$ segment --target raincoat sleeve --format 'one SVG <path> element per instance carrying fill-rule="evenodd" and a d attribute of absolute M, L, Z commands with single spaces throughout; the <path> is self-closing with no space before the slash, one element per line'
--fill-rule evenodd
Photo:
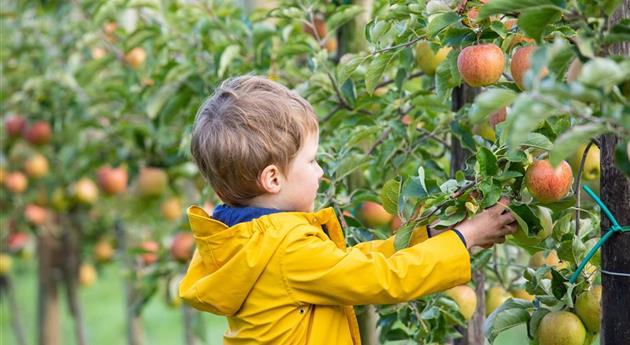
<path fill-rule="evenodd" d="M 470 256 L 466 248 L 455 232 L 448 231 L 405 249 L 396 252 L 389 256 L 377 251 L 364 251 L 355 247 L 340 249 L 332 241 L 320 236 L 321 232 L 307 226 L 295 228 L 287 238 L 282 249 L 281 267 L 286 288 L 288 292 L 298 304 L 340 305 L 389 304 L 404 302 L 435 292 L 468 282 L 471 276 Z"/>
<path fill-rule="evenodd" d="M 374 251 L 379 252 L 388 257 L 392 255 L 395 251 L 394 241 L 396 236 L 394 235 L 385 240 L 376 240 L 363 242 L 358 244 L 353 247 L 365 253 L 374 252 Z M 425 226 L 416 228 L 413 232 L 410 243 L 410 246 L 420 243 L 428 239 L 427 231 Z"/>

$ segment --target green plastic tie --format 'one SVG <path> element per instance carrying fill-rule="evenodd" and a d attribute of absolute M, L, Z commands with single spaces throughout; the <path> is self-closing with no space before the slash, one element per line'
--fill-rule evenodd
<path fill-rule="evenodd" d="M 571 277 L 570 279 L 570 283 L 575 283 L 575 282 L 586 265 L 592 257 L 607 240 L 615 233 L 630 232 L 630 226 L 620 226 L 616 219 L 610 211 L 597 195 L 591 190 L 588 186 L 584 185 L 583 188 L 588 195 L 599 205 L 601 209 L 612 224 L 612 225 L 600 239 L 596 244 L 587 254 Z"/>

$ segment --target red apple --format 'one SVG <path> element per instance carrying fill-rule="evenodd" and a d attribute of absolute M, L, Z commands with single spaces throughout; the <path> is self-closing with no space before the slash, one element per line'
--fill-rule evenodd
<path fill-rule="evenodd" d="M 144 265 L 149 265 L 153 264 L 158 261 L 159 244 L 154 241 L 146 241 L 141 243 L 139 247 L 144 251 L 140 256 L 141 260 Z"/>
<path fill-rule="evenodd" d="M 535 198 L 544 203 L 548 203 L 558 201 L 564 197 L 570 190 L 573 179 L 573 174 L 570 166 L 566 161 L 562 161 L 558 167 L 554 168 L 548 160 L 539 160 L 534 162 L 526 169 L 525 180 L 526 187 Z"/>
<path fill-rule="evenodd" d="M 27 204 L 24 209 L 24 216 L 27 221 L 35 225 L 40 225 L 44 224 L 48 220 L 50 216 L 50 212 L 46 208 L 33 204 Z"/>
<path fill-rule="evenodd" d="M 504 67 L 505 59 L 502 51 L 496 44 L 482 44 L 465 47 L 460 53 L 457 60 L 458 69 L 462 77 L 467 84 L 473 87 L 477 87 L 489 85 L 497 82 L 501 77 Z"/>
<path fill-rule="evenodd" d="M 28 185 L 28 181 L 26 176 L 22 173 L 18 171 L 19 172 L 13 172 L 9 173 L 6 177 L 5 184 L 6 188 L 13 193 L 17 194 L 21 194 L 27 189 Z"/>
<path fill-rule="evenodd" d="M 488 119 L 489 123 L 492 127 L 494 129 L 498 123 L 505 121 L 507 117 L 507 109 L 508 108 L 504 107 L 494 112 L 490 115 Z"/>
<path fill-rule="evenodd" d="M 180 262 L 186 262 L 191 259 L 194 250 L 195 240 L 192 234 L 188 232 L 180 232 L 175 235 L 170 249 L 171 254 L 174 259 Z"/>
<path fill-rule="evenodd" d="M 140 172 L 137 183 L 138 183 L 138 190 L 141 196 L 146 197 L 153 197 L 161 195 L 167 187 L 168 180 L 168 176 L 162 169 L 150 167 L 144 167 Z"/>
<path fill-rule="evenodd" d="M 49 124 L 44 121 L 38 121 L 28 128 L 25 128 L 23 135 L 26 141 L 33 145 L 43 145 L 47 144 L 50 140 L 52 136 L 52 131 Z"/>
<path fill-rule="evenodd" d="M 375 202 L 370 201 L 366 201 L 362 203 L 360 210 L 360 219 L 364 221 L 367 226 L 373 228 L 387 225 L 392 220 L 393 216 L 386 211 L 381 205 Z"/>
<path fill-rule="evenodd" d="M 523 46 L 516 50 L 512 57 L 511 64 L 511 70 L 512 76 L 514 80 L 518 87 L 522 90 L 524 89 L 524 76 L 526 72 L 530 67 L 530 61 L 532 53 L 538 48 L 535 46 Z M 548 70 L 544 67 L 539 73 L 539 78 L 542 78 L 548 74 Z"/>
<path fill-rule="evenodd" d="M 102 191 L 110 195 L 118 194 L 123 192 L 127 189 L 128 176 L 127 172 L 123 167 L 113 168 L 106 166 L 99 169 L 97 173 L 97 182 Z"/>
<path fill-rule="evenodd" d="M 26 125 L 26 119 L 18 115 L 8 117 L 5 121 L 5 126 L 8 136 L 14 138 L 19 137 L 24 129 Z"/>
<path fill-rule="evenodd" d="M 11 232 L 7 238 L 7 247 L 10 252 L 18 252 L 22 250 L 27 244 L 29 240 L 29 234 L 24 232 Z"/>

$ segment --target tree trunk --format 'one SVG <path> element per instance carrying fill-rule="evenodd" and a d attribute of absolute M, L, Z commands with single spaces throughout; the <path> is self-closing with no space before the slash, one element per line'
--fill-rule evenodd
<path fill-rule="evenodd" d="M 630 338 L 630 314 L 628 310 L 630 306 L 630 276 L 630 256 L 628 252 L 630 248 L 630 233 L 616 234 L 603 245 L 601 254 L 603 291 L 602 296 L 601 345 L 627 344 Z M 614 166 L 614 151 L 619 138 L 613 135 L 605 135 L 600 137 L 601 165 L 601 199 L 610 210 L 621 226 L 630 225 L 630 180 Z M 630 0 L 624 0 L 623 4 L 612 16 L 611 23 L 615 23 L 622 19 L 630 17 Z M 613 45 L 610 53 L 617 55 L 630 56 L 630 41 Z M 601 229 L 602 233 L 608 230 L 611 224 L 602 212 L 601 217 Z M 625 276 L 615 274 L 615 272 L 626 274 Z"/>
<path fill-rule="evenodd" d="M 367 51 L 367 41 L 365 37 L 365 28 L 371 19 L 373 7 L 373 0 L 354 0 L 353 3 L 363 8 L 363 12 L 356 17 L 341 29 L 338 36 L 339 52 L 339 57 L 346 53 L 363 51 Z"/>
<path fill-rule="evenodd" d="M 143 345 L 143 331 L 142 322 L 140 316 L 140 307 L 138 302 L 141 297 L 139 294 L 132 281 L 132 276 L 125 279 L 125 287 L 124 285 L 126 300 L 127 336 L 129 345 Z M 125 269 L 130 270 L 131 274 L 135 276 L 136 266 L 128 253 L 126 233 L 121 219 L 115 222 L 115 234 L 118 246 L 118 251 L 123 263 Z"/>
<path fill-rule="evenodd" d="M 482 329 L 485 317 L 485 275 L 483 270 L 473 272 L 472 279 L 475 285 L 475 289 L 477 300 L 477 307 L 466 329 L 459 329 L 463 336 L 459 339 L 455 340 L 454 344 L 461 345 L 471 345 L 484 344 L 483 330 Z M 454 89 L 452 95 L 452 107 L 453 111 L 457 111 L 463 107 L 466 103 L 473 101 L 475 96 L 481 92 L 476 88 L 471 88 L 466 85 L 462 84 L 463 85 Z M 452 147 L 451 154 L 451 168 L 450 175 L 454 178 L 456 171 L 465 169 L 465 163 L 469 153 L 463 148 L 457 138 L 451 137 L 451 143 Z"/>
<path fill-rule="evenodd" d="M 69 310 L 74 320 L 75 334 L 77 345 L 86 345 L 85 330 L 82 309 L 79 299 L 78 292 L 78 278 L 80 262 L 80 223 L 74 218 L 69 219 L 64 219 L 63 228 L 63 249 L 65 261 L 63 265 L 64 283 L 66 290 Z M 69 217 L 77 217 L 77 214 L 74 214 Z"/>
<path fill-rule="evenodd" d="M 63 257 L 58 239 L 55 234 L 57 227 L 52 224 L 46 224 L 40 228 L 40 231 L 37 237 L 38 257 L 38 262 L 39 266 L 38 273 L 39 286 L 38 297 L 38 344 L 43 345 L 61 345 L 60 332 L 61 328 L 60 321 L 61 317 L 60 313 L 58 287 L 61 280 L 61 272 L 59 259 Z"/>

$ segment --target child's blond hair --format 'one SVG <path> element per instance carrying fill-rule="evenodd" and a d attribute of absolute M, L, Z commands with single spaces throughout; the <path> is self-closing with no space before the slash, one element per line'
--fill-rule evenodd
<path fill-rule="evenodd" d="M 191 145 L 191 152 L 202 175 L 206 178 L 222 201 L 233 206 L 246 205 L 248 200 L 264 193 L 258 182 L 259 175 L 267 165 L 276 164 L 285 175 L 291 162 L 309 134 L 315 134 L 318 130 L 317 118 L 311 105 L 303 98 L 282 85 L 262 77 L 252 76 L 241 76 L 224 81 L 198 110 L 193 129 Z"/>

